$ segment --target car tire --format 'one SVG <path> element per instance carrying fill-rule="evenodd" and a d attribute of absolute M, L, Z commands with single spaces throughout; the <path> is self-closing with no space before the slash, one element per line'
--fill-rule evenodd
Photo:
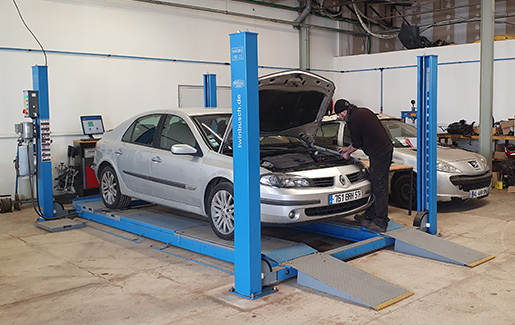
<path fill-rule="evenodd" d="M 229 182 L 223 182 L 216 185 L 211 192 L 208 199 L 207 211 L 212 230 L 220 238 L 226 240 L 234 240 L 234 207 L 233 184 Z"/>
<path fill-rule="evenodd" d="M 122 194 L 120 191 L 120 186 L 118 178 L 115 171 L 111 166 L 106 166 L 108 167 L 103 168 L 100 175 L 100 192 L 102 200 L 105 206 L 111 209 L 120 209 L 127 208 L 131 202 L 131 198 Z"/>
<path fill-rule="evenodd" d="M 395 179 L 391 187 L 392 196 L 396 203 L 402 208 L 409 209 L 410 181 L 410 174 L 403 174 Z M 413 181 L 411 185 L 412 187 L 412 209 L 416 209 L 417 203 L 417 194 L 416 175 L 413 175 Z"/>

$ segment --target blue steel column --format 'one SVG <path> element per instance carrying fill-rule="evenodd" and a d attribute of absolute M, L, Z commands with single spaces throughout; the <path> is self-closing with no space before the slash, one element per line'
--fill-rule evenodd
<path fill-rule="evenodd" d="M 51 160 L 42 161 L 41 120 L 49 120 L 49 107 L 48 84 L 48 66 L 32 66 L 33 84 L 33 88 L 38 91 L 39 105 L 39 116 L 36 120 L 38 133 L 37 150 L 38 151 L 37 172 L 37 193 L 38 201 L 42 211 L 42 213 L 46 218 L 50 218 L 54 217 L 53 198 L 52 167 Z"/>
<path fill-rule="evenodd" d="M 205 74 L 203 75 L 204 97 L 204 107 L 217 107 L 217 94 L 216 75 L 214 74 Z"/>
<path fill-rule="evenodd" d="M 417 112 L 418 135 L 417 140 L 417 211 L 428 211 L 429 233 L 433 234 L 437 234 L 437 205 L 436 201 L 437 191 L 437 177 L 436 173 L 437 153 L 436 154 L 437 140 L 436 134 L 437 126 L 437 73 L 438 63 L 436 55 L 418 56 L 418 92 L 417 96 L 419 105 Z"/>
<path fill-rule="evenodd" d="M 232 110 L 233 122 L 233 159 L 234 181 L 234 208 L 235 234 L 234 239 L 235 263 L 235 288 L 234 293 L 247 298 L 253 299 L 262 294 L 261 275 L 261 215 L 260 211 L 259 128 L 258 81 L 257 54 L 257 34 L 248 32 L 230 34 L 231 60 Z"/>

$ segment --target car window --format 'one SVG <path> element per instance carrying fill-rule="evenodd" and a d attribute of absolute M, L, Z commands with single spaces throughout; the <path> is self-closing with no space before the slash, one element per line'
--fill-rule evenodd
<path fill-rule="evenodd" d="M 315 142 L 319 145 L 329 147 L 338 147 L 338 139 L 340 124 L 343 122 L 336 122 L 331 122 L 322 124 L 318 130 L 317 133 Z M 351 137 L 349 128 L 345 126 L 344 131 L 343 145 L 348 147 L 351 143 Z"/>
<path fill-rule="evenodd" d="M 317 131 L 315 140 L 316 144 L 325 147 L 333 147 L 338 145 L 338 141 L 337 136 L 338 136 L 339 126 L 340 126 L 338 122 L 334 123 L 326 123 L 321 125 Z"/>
<path fill-rule="evenodd" d="M 144 145 L 151 146 L 153 145 L 154 141 L 155 132 L 157 128 L 159 121 L 161 117 L 161 114 L 155 114 L 151 115 L 145 116 L 139 118 L 130 126 L 122 137 L 122 141 L 127 142 Z"/>
<path fill-rule="evenodd" d="M 410 145 L 407 139 L 412 138 L 417 138 L 417 132 L 416 128 L 401 121 L 395 120 L 382 120 L 381 122 L 389 134 L 395 147 L 409 147 Z"/>
<path fill-rule="evenodd" d="M 197 143 L 193 134 L 190 128 L 187 124 L 185 120 L 178 116 L 172 115 L 167 115 L 165 120 L 163 126 L 160 137 L 159 147 L 160 149 L 171 150 L 171 147 L 176 144 L 185 144 L 189 145 L 195 149 Z"/>
<path fill-rule="evenodd" d="M 214 151 L 218 151 L 223 139 L 224 134 L 230 121 L 230 114 L 221 114 L 219 115 L 210 115 L 198 116 L 194 118 L 195 122 L 196 122 L 201 133 L 205 138 L 208 144 Z"/>

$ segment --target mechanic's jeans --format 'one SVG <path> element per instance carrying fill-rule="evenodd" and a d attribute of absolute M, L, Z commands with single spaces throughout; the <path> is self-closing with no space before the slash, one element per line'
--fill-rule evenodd
<path fill-rule="evenodd" d="M 376 157 L 369 157 L 370 161 L 370 179 L 372 187 L 372 192 L 375 198 L 374 204 L 367 209 L 366 213 L 369 219 L 373 219 L 376 224 L 384 227 L 390 219 L 388 217 L 388 178 L 392 157 L 393 150 L 383 155 Z"/>

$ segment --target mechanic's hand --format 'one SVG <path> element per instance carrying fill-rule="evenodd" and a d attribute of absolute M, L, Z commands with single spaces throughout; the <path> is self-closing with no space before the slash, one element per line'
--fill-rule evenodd
<path fill-rule="evenodd" d="M 351 157 L 349 153 L 347 152 L 346 152 L 341 156 L 346 160 L 347 160 L 351 159 Z"/>
<path fill-rule="evenodd" d="M 348 149 L 348 147 L 340 147 L 339 149 L 338 147 L 338 152 L 341 153 L 343 153 L 347 151 Z"/>

